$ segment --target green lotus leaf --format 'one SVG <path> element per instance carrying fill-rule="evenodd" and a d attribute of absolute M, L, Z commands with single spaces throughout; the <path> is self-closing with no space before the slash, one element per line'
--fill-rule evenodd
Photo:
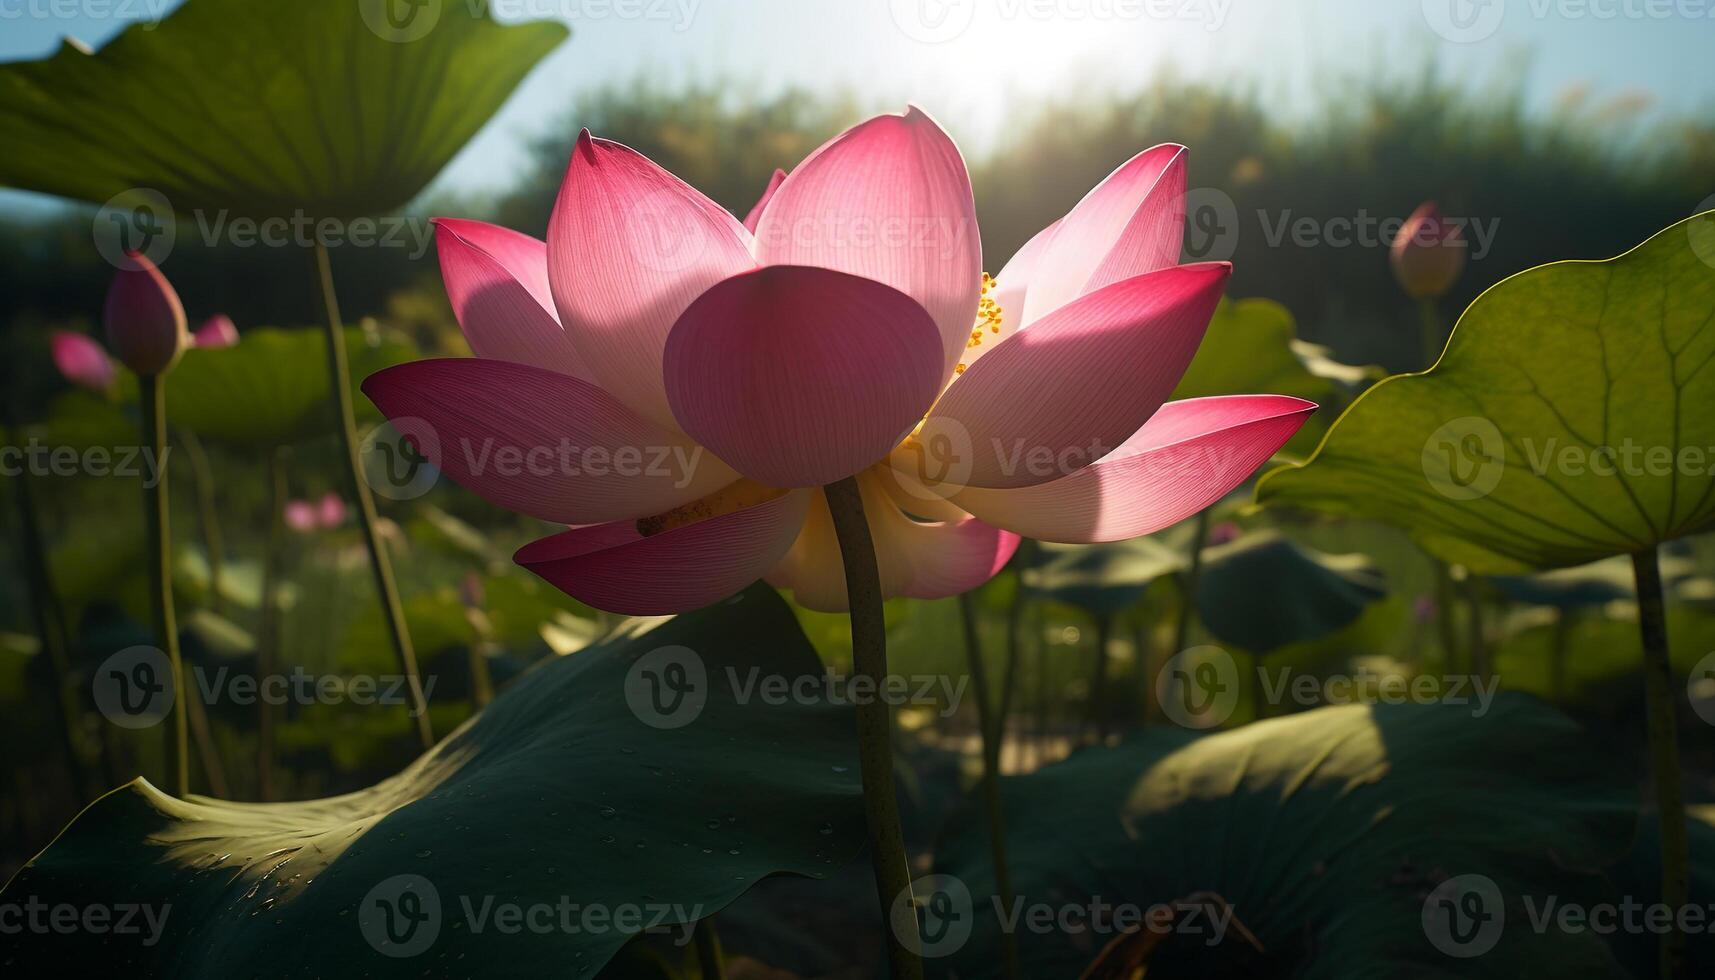
<path fill-rule="evenodd" d="M 1325 637 L 1355 622 L 1368 606 L 1388 594 L 1381 572 L 1364 555 L 1329 555 L 1299 545 L 1272 532 L 1262 532 L 1205 550 L 1196 597 L 1199 618 L 1218 640 L 1243 650 L 1260 653 Z"/>
<path fill-rule="evenodd" d="M 170 798 L 140 779 L 93 803 L 0 892 L 0 901 L 169 910 L 151 946 L 147 930 L 93 940 L 73 929 L 8 936 L 5 957 L 8 976 L 133 974 L 187 978 L 454 975 L 491 967 L 516 976 L 591 976 L 646 924 L 658 923 L 683 940 L 687 922 L 717 912 L 765 876 L 786 872 L 815 878 L 836 870 L 862 846 L 863 825 L 851 713 L 827 701 L 765 698 L 749 685 L 753 673 L 795 683 L 822 675 L 821 664 L 781 599 L 760 587 L 720 606 L 670 620 L 632 621 L 589 650 L 548 661 L 402 773 L 366 790 L 328 799 L 272 805 Z M 654 691 L 648 681 L 672 675 L 674 663 L 686 669 L 685 683 Z M 614 916 L 585 928 L 587 909 Z"/>
<path fill-rule="evenodd" d="M 1140 599 L 1152 583 L 1163 576 L 1180 572 L 1188 563 L 1188 555 L 1151 538 L 1139 538 L 1098 545 L 1062 545 L 1040 544 L 1039 561 L 1022 571 L 1025 587 L 1035 596 L 1061 602 L 1098 615 L 1111 615 L 1127 609 Z"/>
<path fill-rule="evenodd" d="M 1113 747 L 1083 749 L 1064 762 L 1003 782 L 1012 882 L 1024 906 L 1020 922 L 1040 913 L 1123 907 L 1136 910 L 1196 904 L 1201 909 L 1147 958 L 1147 976 L 1325 980 L 1556 977 L 1623 979 L 1632 975 L 1598 934 L 1532 929 L 1525 899 L 1577 904 L 1619 900 L 1622 894 L 1602 872 L 1623 862 L 1639 818 L 1630 762 L 1607 758 L 1564 716 L 1526 696 L 1503 695 L 1479 718 L 1468 704 L 1327 707 L 1197 738 L 1179 729 L 1154 729 Z M 961 887 L 970 895 L 969 932 L 944 931 L 947 976 L 996 976 L 1000 938 L 987 839 L 978 833 L 945 840 L 932 877 L 918 886 L 927 909 L 952 909 Z M 1110 931 L 1025 927 L 1018 934 L 1026 976 L 1138 976 L 1124 971 L 1084 973 L 1110 943 L 1140 942 Z M 1440 895 L 1466 911 L 1465 887 L 1492 882 L 1467 922 L 1431 921 Z M 1232 916 L 1219 933 L 1204 902 L 1217 896 Z"/>
<path fill-rule="evenodd" d="M 1426 373 L 1391 377 L 1363 394 L 1335 424 L 1309 462 L 1268 473 L 1258 485 L 1258 500 L 1373 517 L 1411 530 L 1425 548 L 1443 559 L 1495 574 L 1580 564 L 1644 549 L 1715 525 L 1715 256 L 1715 211 L 1675 225 L 1613 260 L 1562 262 L 1522 272 L 1489 289 L 1464 313 L 1440 361 Z"/>
<path fill-rule="evenodd" d="M 410 201 L 487 121 L 535 64 L 567 36 L 566 27 L 551 22 L 501 26 L 482 13 L 487 6 L 461 3 L 394 4 L 387 0 L 308 0 L 263 4 L 239 0 L 189 0 L 160 22 L 134 24 L 96 53 L 70 42 L 47 60 L 0 65 L 0 130 L 7 134 L 7 152 L 0 155 L 0 184 L 99 203 L 142 189 L 156 192 L 180 215 L 279 217 L 343 218 L 384 213 Z"/>

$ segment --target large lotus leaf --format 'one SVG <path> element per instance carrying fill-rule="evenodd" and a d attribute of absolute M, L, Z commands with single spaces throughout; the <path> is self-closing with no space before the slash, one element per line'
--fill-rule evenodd
<path fill-rule="evenodd" d="M 1373 564 L 1363 555 L 1329 555 L 1299 545 L 1270 531 L 1251 535 L 1206 550 L 1195 596 L 1199 617 L 1209 632 L 1222 642 L 1247 651 L 1260 653 L 1325 637 L 1355 622 L 1369 604 L 1387 595 L 1385 581 Z"/>
<path fill-rule="evenodd" d="M 1137 602 L 1153 582 L 1165 575 L 1176 573 L 1188 564 L 1187 556 L 1150 537 L 1097 545 L 1039 545 L 1041 560 L 1022 571 L 1024 584 L 1031 594 L 1086 610 L 1094 615 L 1112 615 L 1125 610 Z"/>
<path fill-rule="evenodd" d="M 641 926 L 582 928 L 583 910 L 676 907 L 664 920 L 672 924 L 715 913 L 764 876 L 784 872 L 818 877 L 834 870 L 861 846 L 863 826 L 851 714 L 822 700 L 765 698 L 747 687 L 752 671 L 793 681 L 821 675 L 821 665 L 780 598 L 760 587 L 715 608 L 669 620 L 633 621 L 597 646 L 546 663 L 397 777 L 348 796 L 299 803 L 257 804 L 169 798 L 139 779 L 94 803 L 8 884 L 0 899 L 89 908 L 127 903 L 170 912 L 155 946 L 134 935 L 94 939 L 75 930 L 9 937 L 2 966 L 8 976 L 115 974 L 204 978 L 252 976 L 446 976 L 497 970 L 513 976 L 592 976 Z M 549 909 L 503 929 L 500 908 Z M 651 699 L 650 678 L 669 680 L 664 702 Z M 561 904 L 574 905 L 571 929 L 562 926 Z"/>
<path fill-rule="evenodd" d="M 1481 718 L 1458 704 L 1328 707 L 1190 740 L 1182 730 L 1154 730 L 1110 748 L 1086 749 L 1035 774 L 1003 780 L 1012 882 L 1026 909 L 1089 909 L 1093 900 L 1142 910 L 1208 894 L 1218 895 L 1261 946 L 1260 954 L 1231 927 L 1217 943 L 1208 919 L 1189 920 L 1147 964 L 1150 979 L 1224 977 L 1354 980 L 1410 978 L 1628 977 L 1598 935 L 1531 930 L 1524 899 L 1611 900 L 1599 870 L 1619 862 L 1631 842 L 1638 809 L 1630 760 L 1605 759 L 1566 718 L 1531 698 L 1502 695 Z M 987 840 L 979 833 L 946 840 L 935 870 L 957 880 L 972 896 L 969 939 L 943 962 L 964 978 L 997 976 L 998 934 Z M 1432 943 L 1424 923 L 1426 903 L 1443 881 L 1478 874 L 1496 885 L 1494 911 L 1505 910 L 1492 950 L 1457 959 Z M 1028 976 L 1077 976 L 1115 935 L 1060 929 L 1024 929 L 1018 937 Z M 944 896 L 959 896 L 949 879 L 931 879 L 921 890 L 930 909 L 951 907 Z"/>
<path fill-rule="evenodd" d="M 1267 473 L 1258 486 L 1258 500 L 1365 515 L 1411 529 L 1429 551 L 1487 574 L 1581 564 L 1691 534 L 1715 524 L 1715 267 L 1714 212 L 1676 224 L 1624 255 L 1608 261 L 1562 262 L 1522 272 L 1485 291 L 1462 316 L 1442 357 L 1428 373 L 1391 377 L 1363 394 L 1335 424 L 1308 463 Z"/>
<path fill-rule="evenodd" d="M 1211 321 L 1200 349 L 1172 395 L 1174 399 L 1257 393 L 1289 395 L 1328 405 L 1336 399 L 1339 390 L 1333 381 L 1312 371 L 1292 345 L 1296 337 L 1295 321 L 1286 307 L 1267 299 L 1223 301 Z M 1326 429 L 1319 412 L 1287 444 L 1285 451 L 1299 456 L 1313 448 Z"/>
<path fill-rule="evenodd" d="M 243 448 L 261 448 L 289 443 L 318 432 L 331 431 L 334 424 L 330 397 L 326 338 L 323 330 L 262 328 L 246 331 L 241 342 L 229 348 L 192 349 L 167 377 L 169 422 L 209 440 Z M 391 338 L 376 339 L 357 327 L 346 330 L 347 351 L 354 380 L 414 357 L 414 353 L 404 342 Z"/>
<path fill-rule="evenodd" d="M 500 26 L 485 16 L 486 5 L 461 3 L 395 4 L 387 0 L 306 0 L 260 4 L 243 0 L 189 0 L 159 23 L 134 24 L 95 54 L 68 42 L 51 59 L 0 66 L 0 130 L 7 134 L 7 152 L 0 155 L 0 184 L 101 203 L 132 189 L 153 189 L 182 215 L 280 216 L 349 217 L 384 213 L 409 201 L 483 125 L 536 63 L 567 36 L 566 28 L 553 22 Z"/>

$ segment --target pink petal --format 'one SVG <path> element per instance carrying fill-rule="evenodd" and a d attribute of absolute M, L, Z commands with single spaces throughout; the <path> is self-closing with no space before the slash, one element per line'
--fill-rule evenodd
<path fill-rule="evenodd" d="M 301 500 L 289 500 L 283 507 L 283 519 L 288 528 L 299 533 L 307 533 L 317 528 L 317 519 L 314 505 L 307 501 Z"/>
<path fill-rule="evenodd" d="M 846 477 L 881 459 L 906 436 L 932 403 L 941 384 L 941 350 L 933 321 L 910 297 L 881 283 L 821 268 L 774 266 L 730 278 L 701 295 L 681 317 L 666 344 L 665 376 L 670 405 L 683 430 L 746 476 L 771 487 L 819 486 Z"/>
<path fill-rule="evenodd" d="M 331 492 L 323 495 L 316 503 L 316 523 L 323 528 L 335 528 L 344 523 L 347 513 L 347 508 L 343 499 L 337 494 Z"/>
<path fill-rule="evenodd" d="M 116 379 L 116 367 L 101 344 L 87 335 L 57 329 L 50 336 L 51 355 L 58 370 L 70 382 L 98 392 L 107 392 Z"/>
<path fill-rule="evenodd" d="M 206 349 L 220 349 L 235 346 L 239 341 L 239 335 L 236 326 L 229 316 L 222 314 L 216 314 L 203 322 L 193 333 L 192 339 L 194 347 Z"/>
<path fill-rule="evenodd" d="M 726 211 L 634 150 L 610 141 L 592 139 L 586 130 L 580 137 L 555 206 L 548 233 L 548 274 L 561 322 L 596 382 L 636 411 L 662 425 L 675 425 L 662 383 L 662 350 L 672 326 L 694 299 L 720 280 L 753 267 L 749 233 Z"/>
<path fill-rule="evenodd" d="M 426 359 L 389 368 L 368 377 L 362 389 L 403 434 L 445 474 L 493 504 L 540 519 L 567 524 L 594 524 L 656 515 L 699 498 L 737 479 L 731 469 L 677 433 L 639 417 L 607 392 L 590 383 L 541 368 L 482 358 Z"/>
<path fill-rule="evenodd" d="M 924 427 L 929 431 L 953 431 L 969 449 L 969 476 L 951 480 L 966 486 L 999 489 L 1023 487 L 1055 480 L 1102 457 L 1130 437 L 1164 404 L 1197 351 L 1231 270 L 1224 262 L 1173 267 L 1106 287 L 1068 304 L 1001 344 L 992 354 L 970 368 L 948 390 Z"/>
<path fill-rule="evenodd" d="M 108 348 L 119 361 L 138 374 L 150 375 L 166 373 L 177 363 L 190 342 L 184 310 L 176 291 L 154 263 L 141 253 L 130 252 L 108 291 L 103 317 Z"/>
<path fill-rule="evenodd" d="M 662 615 L 697 609 L 733 594 L 759 578 L 788 550 L 802 525 L 810 493 L 789 492 L 760 504 L 644 538 L 630 521 L 575 529 L 530 543 L 518 551 L 514 561 L 574 598 L 596 608 L 628 615 Z"/>
<path fill-rule="evenodd" d="M 533 238 L 496 225 L 460 219 L 436 218 L 436 248 L 449 301 L 471 348 L 479 356 L 536 366 L 588 380 L 592 377 L 559 323 L 548 283 L 546 245 Z"/>
<path fill-rule="evenodd" d="M 884 597 L 943 598 L 963 593 L 989 580 L 1010 560 L 1021 539 L 968 516 L 944 523 L 921 523 L 908 518 L 885 490 L 873 471 L 860 476 L 859 484 L 874 543 Z M 849 609 L 841 554 L 824 493 L 816 493 L 803 529 L 791 550 L 768 574 L 769 583 L 792 591 L 798 604 L 823 612 L 844 612 Z"/>
<path fill-rule="evenodd" d="M 981 280 L 981 247 L 968 171 L 956 146 L 934 121 L 914 107 L 903 116 L 883 115 L 858 125 L 817 150 L 786 178 L 760 220 L 756 233 L 757 257 L 763 265 L 805 265 L 833 269 L 887 283 L 911 297 L 931 313 L 944 346 L 943 379 L 950 376 L 964 349 L 975 315 Z"/>
<path fill-rule="evenodd" d="M 1082 543 L 1122 540 L 1163 529 L 1208 507 L 1241 484 L 1299 429 L 1316 405 L 1301 399 L 1275 395 L 1240 395 L 1171 401 L 1111 456 L 1074 474 L 1051 483 L 1015 490 L 966 490 L 951 499 L 981 519 L 1037 540 Z"/>
<path fill-rule="evenodd" d="M 1176 264 L 1182 251 L 1185 181 L 1183 145 L 1164 144 L 1139 153 L 1090 192 L 1065 218 L 1033 271 L 1022 322 L 1028 324 L 1076 298 L 1104 286 Z"/>
<path fill-rule="evenodd" d="M 774 172 L 762 195 L 747 215 L 743 223 L 746 229 L 754 233 L 761 218 L 768 205 L 787 176 L 787 171 L 777 168 Z"/>

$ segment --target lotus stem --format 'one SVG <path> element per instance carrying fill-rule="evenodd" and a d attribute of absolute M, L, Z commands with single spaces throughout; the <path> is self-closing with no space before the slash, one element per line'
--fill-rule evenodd
<path fill-rule="evenodd" d="M 1435 364 L 1443 350 L 1448 338 L 1444 335 L 1436 300 L 1432 297 L 1426 297 L 1419 300 L 1418 306 L 1425 371 Z"/>
<path fill-rule="evenodd" d="M 1478 679 L 1486 680 L 1493 674 L 1487 645 L 1480 592 L 1475 576 L 1467 574 L 1465 581 L 1464 591 L 1469 613 L 1468 627 L 1471 673 Z"/>
<path fill-rule="evenodd" d="M 697 921 L 692 934 L 697 956 L 701 980 L 721 980 L 723 974 L 721 945 L 714 924 L 714 918 L 710 916 Z"/>
<path fill-rule="evenodd" d="M 1209 510 L 1205 509 L 1197 515 L 1194 536 L 1190 546 L 1190 564 L 1185 577 L 1180 612 L 1175 628 L 1174 643 L 1169 655 L 1174 656 L 1184 651 L 1190 637 L 1190 627 L 1195 617 L 1195 599 L 1202 566 L 1202 554 L 1208 534 L 1210 521 Z"/>
<path fill-rule="evenodd" d="M 1007 854 L 1006 824 L 1000 791 L 1000 766 L 1002 746 L 1005 734 L 1003 717 L 997 714 L 991 697 L 978 628 L 977 614 L 971 592 L 965 592 L 958 597 L 966 649 L 978 711 L 982 760 L 982 792 L 987 816 L 996 893 L 1006 922 L 1012 922 L 1013 897 Z M 1004 976 L 1012 980 L 1019 976 L 1017 936 L 1003 924 L 1002 933 Z"/>
<path fill-rule="evenodd" d="M 80 753 L 76 722 L 78 701 L 73 700 L 70 663 L 66 648 L 63 619 L 58 612 L 58 603 L 47 562 L 29 474 L 21 473 L 12 481 L 22 542 L 21 556 L 42 651 L 51 669 L 51 706 L 60 730 L 69 773 L 81 805 L 87 790 L 87 773 Z"/>
<path fill-rule="evenodd" d="M 1689 901 L 1690 874 L 1685 802 L 1677 743 L 1676 701 L 1670 657 L 1663 588 L 1655 547 L 1632 554 L 1643 654 L 1648 740 L 1660 827 L 1661 888 L 1662 902 L 1673 912 L 1671 926 L 1660 938 L 1660 975 L 1663 980 L 1679 980 L 1684 974 L 1686 939 L 1678 917 Z"/>
<path fill-rule="evenodd" d="M 270 452 L 267 465 L 269 522 L 263 559 L 260 626 L 257 639 L 259 676 L 267 676 L 275 670 L 281 631 L 280 582 L 283 570 L 284 530 L 283 510 L 288 492 L 286 471 L 284 465 L 285 449 L 277 447 Z M 266 699 L 258 698 L 257 703 L 258 754 L 257 759 L 257 791 L 259 799 L 265 802 L 275 799 L 274 772 L 276 733 L 273 707 Z"/>
<path fill-rule="evenodd" d="M 861 698 L 856 706 L 859 751 L 867 830 L 891 975 L 896 980 L 919 980 L 923 977 L 915 902 L 895 793 L 890 708 L 882 698 Z M 871 533 L 855 478 L 848 477 L 824 488 L 840 550 L 848 597 L 855 678 L 861 678 L 875 691 L 882 691 L 888 669 L 885 625 L 879 574 Z M 893 916 L 895 898 L 903 899 L 907 914 Z"/>
<path fill-rule="evenodd" d="M 144 440 L 158 466 L 157 477 L 152 486 L 146 479 L 144 489 L 149 552 L 150 597 L 158 645 L 168 658 L 175 696 L 171 711 L 172 721 L 165 729 L 166 784 L 180 798 L 188 796 L 188 699 L 195 694 L 186 684 L 177 631 L 173 597 L 166 419 L 165 376 L 145 374 L 140 376 L 140 402 Z"/>
<path fill-rule="evenodd" d="M 1458 657 L 1459 645 L 1453 614 L 1455 596 L 1450 570 L 1446 563 L 1436 558 L 1434 562 L 1436 574 L 1436 619 L 1444 655 L 1444 668 L 1448 674 L 1454 673 Z"/>
<path fill-rule="evenodd" d="M 377 508 L 362 473 L 344 332 L 327 247 L 320 239 L 313 245 L 320 285 L 325 307 L 331 390 L 339 415 L 340 433 L 347 462 L 348 485 L 357 504 L 357 511 L 377 588 L 381 608 L 394 648 L 397 664 L 407 682 L 419 740 L 425 750 L 433 746 L 434 737 L 412 643 L 390 560 L 379 537 Z"/>
<path fill-rule="evenodd" d="M 1097 744 L 1105 743 L 1109 730 L 1109 721 L 1107 715 L 1107 699 L 1108 650 L 1112 635 L 1112 616 L 1103 612 L 1095 617 L 1095 634 L 1089 707 L 1091 726 L 1094 730 Z"/>

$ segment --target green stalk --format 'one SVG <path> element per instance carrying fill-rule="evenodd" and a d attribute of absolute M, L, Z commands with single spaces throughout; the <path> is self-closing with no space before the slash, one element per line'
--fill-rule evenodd
<path fill-rule="evenodd" d="M 76 724 L 78 703 L 72 690 L 72 672 L 61 622 L 55 613 L 58 603 L 46 557 L 39 521 L 28 472 L 20 472 L 13 480 L 18 519 L 23 546 L 21 556 L 42 652 L 51 669 L 51 705 L 61 735 L 69 773 L 80 805 L 86 802 L 87 774 L 80 752 Z"/>
<path fill-rule="evenodd" d="M 357 504 L 358 516 L 372 567 L 382 611 L 395 651 L 397 664 L 408 683 L 412 710 L 422 748 L 432 748 L 434 737 L 412 643 L 390 561 L 378 534 L 378 516 L 374 501 L 362 473 L 344 332 L 326 244 L 318 240 L 313 248 L 325 307 L 330 379 L 340 423 L 340 434 L 347 459 L 348 483 Z"/>
<path fill-rule="evenodd" d="M 1450 571 L 1446 563 L 1436 559 L 1434 563 L 1436 572 L 1436 618 L 1444 654 L 1444 670 L 1451 675 L 1457 668 L 1459 645 L 1454 617 L 1455 596 Z"/>
<path fill-rule="evenodd" d="M 713 924 L 714 920 L 712 916 L 698 920 L 694 928 L 693 938 L 699 965 L 700 980 L 720 980 L 723 976 L 721 945 Z"/>
<path fill-rule="evenodd" d="M 1427 297 L 1420 300 L 1418 305 L 1425 371 L 1433 366 L 1443 351 L 1447 338 L 1443 333 L 1436 299 Z"/>
<path fill-rule="evenodd" d="M 174 696 L 171 725 L 165 729 L 166 786 L 180 798 L 188 796 L 188 728 L 187 699 L 196 694 L 186 686 L 179 644 L 173 598 L 166 430 L 165 378 L 161 375 L 140 375 L 139 381 L 144 440 L 157 463 L 157 480 L 151 488 L 145 480 L 145 506 L 148 527 L 150 594 L 157 641 L 169 660 Z"/>
<path fill-rule="evenodd" d="M 999 787 L 1001 750 L 1005 734 L 1004 719 L 997 715 L 992 704 L 972 594 L 967 592 L 958 597 L 966 649 L 978 711 L 982 757 L 982 787 L 991 845 L 991 858 L 995 877 L 996 895 L 1009 923 L 1014 900 L 1007 857 L 1006 825 Z M 1002 926 L 1004 976 L 1012 980 L 1019 976 L 1017 938 L 1013 931 Z"/>
<path fill-rule="evenodd" d="M 1632 554 L 1643 652 L 1648 740 L 1661 834 L 1662 903 L 1674 913 L 1672 925 L 1660 938 L 1660 974 L 1663 980 L 1678 980 L 1685 974 L 1686 938 L 1679 926 L 1679 912 L 1689 904 L 1690 873 L 1685 804 L 1677 742 L 1676 701 L 1669 651 L 1664 596 L 1656 551 L 1654 547 Z"/>
<path fill-rule="evenodd" d="M 1190 565 L 1185 578 L 1179 617 L 1175 627 L 1174 643 L 1168 656 L 1175 656 L 1185 650 L 1190 636 L 1190 628 L 1195 616 L 1195 598 L 1202 567 L 1202 554 L 1209 530 L 1209 510 L 1205 509 L 1197 515 L 1194 536 L 1190 546 Z"/>
<path fill-rule="evenodd" d="M 861 699 L 856 708 L 859 749 L 867 832 L 892 977 L 896 980 L 923 980 L 915 903 L 895 793 L 890 710 L 883 698 Z M 848 476 L 824 489 L 840 548 L 850 611 L 854 674 L 876 691 L 883 690 L 887 668 L 886 634 L 879 575 L 871 533 L 856 479 Z M 894 899 L 903 897 L 911 914 L 893 917 Z"/>
<path fill-rule="evenodd" d="M 1468 625 L 1471 673 L 1477 678 L 1487 680 L 1492 674 L 1492 666 L 1489 661 L 1489 654 L 1486 641 L 1482 607 L 1479 587 L 1475 576 L 1467 574 L 1464 585 L 1465 597 L 1469 613 Z"/>
<path fill-rule="evenodd" d="M 1111 642 L 1112 626 L 1112 617 L 1106 613 L 1095 616 L 1095 637 L 1089 709 L 1091 724 L 1095 731 L 1097 744 L 1105 743 L 1109 730 L 1109 721 L 1107 715 L 1107 694 L 1108 650 Z"/>
<path fill-rule="evenodd" d="M 284 532 L 283 509 L 288 491 L 283 449 L 278 447 L 270 452 L 267 465 L 269 524 L 264 550 L 261 592 L 262 605 L 258 638 L 258 676 L 267 677 L 276 670 L 283 612 L 280 607 L 279 588 L 283 570 Z M 274 771 L 276 732 L 273 706 L 265 699 L 257 698 L 258 717 L 257 793 L 260 800 L 266 802 L 275 799 Z"/>

